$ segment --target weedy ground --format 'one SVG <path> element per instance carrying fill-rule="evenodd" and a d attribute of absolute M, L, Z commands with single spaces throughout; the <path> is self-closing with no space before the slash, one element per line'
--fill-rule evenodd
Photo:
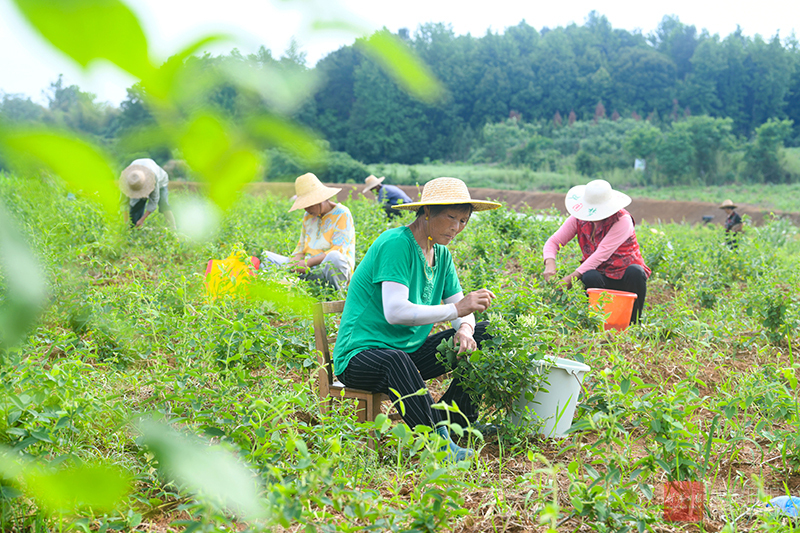
<path fill-rule="evenodd" d="M 504 412 L 490 405 L 484 416 L 501 424 L 499 437 L 465 433 L 462 443 L 480 450 L 473 464 L 446 465 L 425 432 L 379 420 L 382 437 L 374 451 L 367 447 L 367 434 L 377 426 L 357 424 L 352 406 L 342 402 L 324 414 L 318 406 L 312 322 L 302 306 L 279 305 L 267 298 L 207 298 L 203 285 L 206 263 L 240 249 L 254 256 L 266 249 L 289 254 L 296 242 L 301 215 L 289 212 L 287 199 L 242 197 L 205 242 L 193 242 L 167 230 L 157 213 L 138 231 L 119 230 L 84 199 L 70 200 L 58 184 L 6 177 L 0 181 L 0 197 L 36 252 L 49 281 L 49 302 L 23 343 L 3 355 L 0 442 L 21 455 L 57 466 L 97 461 L 123 467 L 133 478 L 132 492 L 113 514 L 83 509 L 49 514 L 9 480 L 0 482 L 0 521 L 3 531 L 509 531 L 797 531 L 798 523 L 766 510 L 765 501 L 780 494 L 800 494 L 800 438 L 798 434 L 798 325 L 800 321 L 798 228 L 780 219 L 747 231 L 732 250 L 718 228 L 672 225 L 636 227 L 639 243 L 652 272 L 643 322 L 622 332 L 603 332 L 579 288 L 561 293 L 541 281 L 541 248 L 559 222 L 501 210 L 476 214 L 451 248 L 465 291 L 487 286 L 498 295 L 495 307 L 482 318 L 505 326 L 504 346 L 580 360 L 591 366 L 571 433 L 564 439 L 547 439 L 509 424 Z M 236 510 L 174 480 L 142 440 L 136 422 L 145 416 L 163 421 L 211 449 L 225 449 L 247 465 L 263 511 L 258 519 L 246 519 Z M 666 522 L 661 511 L 663 483 L 672 479 L 701 481 L 706 488 L 703 523 Z M 365 199 L 347 202 L 356 220 L 359 260 L 380 232 L 412 219 L 386 220 L 381 210 Z M 298 282 L 291 298 L 335 299 L 343 296 Z M 563 275 L 578 265 L 578 249 L 572 242 L 558 256 Z M 429 384 L 435 395 L 447 388 L 446 376 Z M 282 272 L 260 274 L 268 280 L 286 281 Z"/>

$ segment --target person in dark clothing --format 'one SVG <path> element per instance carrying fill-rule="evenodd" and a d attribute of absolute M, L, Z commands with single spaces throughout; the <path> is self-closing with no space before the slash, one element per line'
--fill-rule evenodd
<path fill-rule="evenodd" d="M 639 322 L 646 296 L 647 282 L 651 272 L 643 260 L 636 237 L 634 219 L 624 208 L 631 203 L 631 198 L 623 193 L 613 190 L 606 180 L 595 180 L 584 185 L 573 187 L 567 194 L 565 204 L 570 215 L 560 228 L 546 242 L 543 251 L 545 269 L 543 275 L 547 282 L 556 275 L 556 255 L 561 247 L 577 236 L 583 259 L 577 269 L 560 281 L 569 289 L 574 279 L 580 279 L 586 288 L 610 289 L 635 293 L 637 297 L 632 310 L 631 323 Z"/>
<path fill-rule="evenodd" d="M 398 187 L 382 183 L 385 179 L 385 177 L 378 178 L 373 175 L 369 175 L 365 180 L 366 187 L 361 191 L 365 194 L 371 190 L 377 196 L 378 202 L 382 204 L 385 212 L 390 219 L 401 213 L 392 207 L 404 203 L 411 203 L 411 198 L 403 191 Z"/>
<path fill-rule="evenodd" d="M 719 207 L 726 212 L 727 217 L 724 223 L 726 238 L 726 244 L 732 248 L 736 248 L 738 245 L 738 234 L 742 232 L 743 228 L 743 222 L 741 217 L 735 210 L 736 206 L 730 199 L 726 199 Z"/>

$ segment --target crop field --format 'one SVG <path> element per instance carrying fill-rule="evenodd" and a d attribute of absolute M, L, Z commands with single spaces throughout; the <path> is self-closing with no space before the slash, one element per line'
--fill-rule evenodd
<path fill-rule="evenodd" d="M 390 183 L 405 185 L 414 185 L 441 176 L 450 176 L 460 178 L 471 187 L 526 191 L 553 192 L 567 190 L 576 183 L 586 182 L 589 178 L 574 172 L 555 173 L 487 164 L 448 164 L 430 163 L 416 165 L 380 164 L 370 165 L 370 171 L 377 176 L 386 176 Z M 640 172 L 615 170 L 593 176 L 608 181 L 634 198 L 691 202 L 708 202 L 718 204 L 727 197 L 738 203 L 769 210 L 788 212 L 798 212 L 797 196 L 800 191 L 800 185 L 796 183 L 730 184 L 717 186 L 687 185 L 664 187 L 645 186 Z M 800 168 L 800 149 L 790 147 L 787 151 L 787 165 Z"/>
<path fill-rule="evenodd" d="M 800 522 L 768 509 L 765 503 L 777 495 L 800 495 L 800 343 L 797 336 L 800 319 L 800 233 L 784 219 L 747 229 L 736 249 L 729 249 L 719 226 L 639 225 L 636 231 L 646 262 L 652 269 L 642 323 L 621 332 L 606 332 L 579 287 L 565 292 L 543 283 L 541 249 L 560 219 L 504 209 L 476 214 L 450 247 L 465 292 L 486 286 L 498 296 L 492 308 L 478 319 L 489 320 L 499 347 L 461 363 L 464 371 L 484 375 L 482 420 L 500 425 L 498 436 L 455 427 L 463 445 L 478 449 L 475 461 L 449 464 L 426 428 L 410 428 L 381 416 L 375 423 L 358 424 L 353 403 L 335 402 L 332 410 L 321 410 L 317 392 L 317 364 L 309 302 L 344 297 L 289 278 L 281 271 L 261 271 L 248 296 L 208 298 L 203 277 L 208 259 L 223 259 L 236 250 L 259 256 L 264 249 L 289 254 L 297 239 L 301 219 L 285 198 L 244 196 L 221 216 L 217 229 L 200 243 L 169 231 L 157 213 L 140 229 L 128 232 L 85 199 L 71 199 L 59 183 L 0 175 L 0 199 L 33 251 L 47 279 L 47 297 L 35 325 L 0 357 L 0 530 L 5 532 L 88 531 L 494 532 L 597 531 L 798 531 Z M 548 355 L 578 360 L 590 366 L 570 433 L 559 440 L 540 437 L 530 425 L 512 425 L 509 410 L 531 361 Z M 87 465 L 116 472 L 123 483 L 118 496 L 104 506 L 82 504 L 79 480 L 58 486 L 56 474 Z M 667 481 L 698 481 L 704 487 L 702 521 L 675 522 L 664 519 L 664 488 Z M 374 203 L 362 197 L 347 202 L 356 222 L 358 260 L 382 230 L 411 221 L 410 215 L 389 222 Z M 568 274 L 579 262 L 574 241 L 559 254 L 559 273 Z M 8 458 L 39 474 L 23 476 L 9 467 Z M 446 388 L 448 377 L 428 383 L 435 397 Z M 191 198 L 188 191 L 174 194 L 175 206 Z M 372 429 L 380 433 L 373 451 L 368 445 Z M 10 289 L 0 270 L 0 289 Z"/>

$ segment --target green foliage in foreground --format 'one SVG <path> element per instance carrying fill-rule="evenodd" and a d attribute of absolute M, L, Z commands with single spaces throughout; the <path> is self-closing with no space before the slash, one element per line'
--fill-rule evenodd
<path fill-rule="evenodd" d="M 636 228 L 646 260 L 653 269 L 643 323 L 615 336 L 601 331 L 580 290 L 559 293 L 541 284 L 541 246 L 561 220 L 547 213 L 496 211 L 476 214 L 451 248 L 465 291 L 488 286 L 499 296 L 490 317 L 518 362 L 521 349 L 582 360 L 591 366 L 571 436 L 555 443 L 505 426 L 499 441 L 464 431 L 463 443 L 482 450 L 474 465 L 444 465 L 436 438 L 381 417 L 374 426 L 357 424 L 351 404 L 320 411 L 315 390 L 316 366 L 310 318 L 260 299 L 207 301 L 202 283 L 206 260 L 226 257 L 232 249 L 288 251 L 296 239 L 300 218 L 284 199 L 243 197 L 235 203 L 209 241 L 195 245 L 165 230 L 158 214 L 140 231 L 118 234 L 97 207 L 83 200 L 68 200 L 61 184 L 5 177 L 0 182 L 0 199 L 32 246 L 49 282 L 49 296 L 41 319 L 20 345 L 5 352 L 0 381 L 0 529 L 5 531 L 133 529 L 170 521 L 177 530 L 208 531 L 237 528 L 253 531 L 300 527 L 308 531 L 445 531 L 461 526 L 501 531 L 511 518 L 531 529 L 555 531 L 566 518 L 570 527 L 601 531 L 651 528 L 661 521 L 659 486 L 664 479 L 703 479 L 709 512 L 738 530 L 786 531 L 785 520 L 758 510 L 760 494 L 774 496 L 790 490 L 800 468 L 796 430 L 799 414 L 796 334 L 800 320 L 796 258 L 800 250 L 797 228 L 779 220 L 747 231 L 735 252 L 725 247 L 718 228 L 673 225 Z M 57 497 L 46 501 L 31 481 L 35 467 L 59 480 L 92 475 L 98 462 L 109 469 L 108 479 L 132 479 L 129 494 L 113 510 Z M 389 224 L 375 204 L 361 198 L 348 203 L 356 219 L 359 257 Z M 577 265 L 577 248 L 573 242 L 562 251 L 559 266 L 564 275 Z M 366 447 L 368 431 L 377 428 L 382 437 L 375 453 Z M 338 298 L 301 283 L 297 295 Z M 501 400 L 486 414 L 505 422 Z M 477 359 L 473 362 L 500 374 L 503 366 Z M 499 386 L 485 392 L 488 399 L 501 398 Z"/>

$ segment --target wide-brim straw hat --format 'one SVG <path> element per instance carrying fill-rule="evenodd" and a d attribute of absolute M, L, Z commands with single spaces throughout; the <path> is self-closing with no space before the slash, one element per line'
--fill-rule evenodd
<path fill-rule="evenodd" d="M 725 199 L 719 207 L 720 209 L 731 208 L 735 209 L 738 206 L 733 203 L 731 199 Z"/>
<path fill-rule="evenodd" d="M 312 173 L 307 173 L 295 179 L 295 184 L 296 198 L 289 212 L 299 209 L 303 209 L 320 203 L 336 196 L 342 189 L 338 188 L 327 187 Z"/>
<path fill-rule="evenodd" d="M 369 175 L 365 180 L 366 187 L 362 191 L 364 194 L 382 183 L 385 179 L 385 177 L 378 178 L 373 175 Z"/>
<path fill-rule="evenodd" d="M 614 214 L 631 203 L 631 199 L 628 195 L 612 189 L 611 185 L 606 180 L 593 180 L 587 184 L 573 187 L 566 193 L 565 204 L 568 212 L 577 219 L 585 221 L 597 221 L 605 219 Z"/>
<path fill-rule="evenodd" d="M 156 177 L 154 171 L 145 166 L 137 164 L 133 164 L 124 169 L 120 177 L 119 184 L 122 191 L 127 197 L 135 199 L 147 197 L 155 188 L 156 184 Z"/>
<path fill-rule="evenodd" d="M 460 179 L 449 177 L 441 177 L 430 181 L 425 184 L 420 201 L 395 205 L 391 206 L 394 209 L 415 210 L 422 206 L 431 205 L 448 205 L 471 204 L 474 211 L 482 211 L 496 209 L 502 205 L 496 202 L 472 199 L 465 183 Z"/>

